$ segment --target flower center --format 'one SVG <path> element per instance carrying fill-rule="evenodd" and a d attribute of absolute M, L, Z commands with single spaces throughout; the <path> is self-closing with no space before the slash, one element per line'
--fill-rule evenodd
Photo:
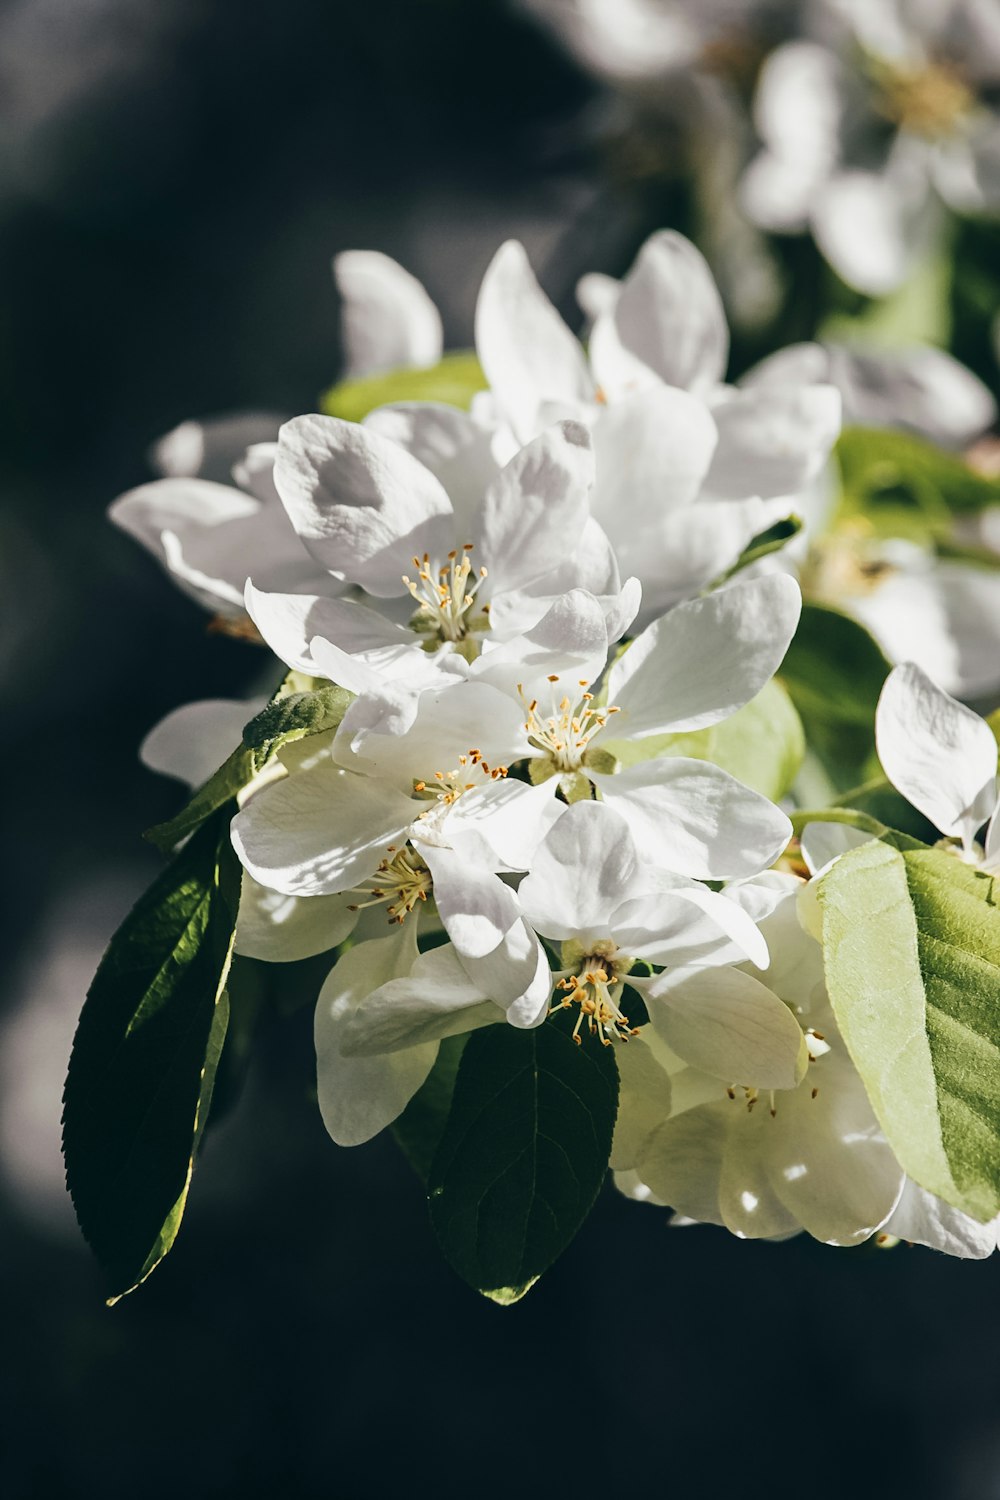
<path fill-rule="evenodd" d="M 590 1034 L 599 1036 L 602 1045 L 610 1045 L 615 1041 L 627 1041 L 638 1033 L 618 1004 L 622 988 L 622 976 L 632 967 L 632 960 L 620 955 L 614 942 L 603 940 L 592 945 L 592 950 L 580 957 L 574 965 L 579 972 L 557 981 L 556 989 L 562 992 L 562 998 L 552 1004 L 548 1013 L 578 1005 L 580 1009 L 572 1034 L 573 1041 L 578 1045 L 582 1043 L 581 1029 L 585 1020 Z"/>
<path fill-rule="evenodd" d="M 556 712 L 547 716 L 540 714 L 538 699 L 527 700 L 522 684 L 518 684 L 518 691 L 526 716 L 524 726 L 530 743 L 543 757 L 547 776 L 577 770 L 584 764 L 591 739 L 605 726 L 609 717 L 620 711 L 617 706 L 593 707 L 594 694 L 585 691 L 576 702 L 564 695 L 558 704 Z M 548 679 L 553 683 L 560 681 L 557 674 Z M 586 681 L 581 680 L 577 686 L 586 687 Z M 543 780 L 544 775 L 532 779 Z"/>
<path fill-rule="evenodd" d="M 879 95 L 876 107 L 880 113 L 898 125 L 926 137 L 938 137 L 951 133 L 973 106 L 974 98 L 967 84 L 951 67 L 936 62 L 920 68 L 900 68 L 882 62 L 874 64 L 874 76 Z"/>
<path fill-rule="evenodd" d="M 420 780 L 414 782 L 414 793 L 434 799 L 436 803 L 448 806 L 454 804 L 463 793 L 507 776 L 508 768 L 502 765 L 490 767 L 479 749 L 470 749 L 468 753 L 459 756 L 458 766 L 449 772 L 435 771 L 431 782 Z M 425 818 L 427 813 L 419 815 Z"/>
<path fill-rule="evenodd" d="M 348 907 L 352 912 L 387 903 L 388 923 L 402 924 L 418 903 L 425 901 L 432 887 L 430 870 L 413 848 L 407 843 L 401 850 L 389 845 L 386 857 L 382 859 L 375 874 L 355 888 L 357 893 L 368 898 Z"/>
<path fill-rule="evenodd" d="M 410 622 L 411 628 L 417 633 L 438 641 L 465 648 L 462 654 L 471 652 L 470 661 L 477 654 L 476 645 L 470 638 L 474 632 L 483 632 L 489 628 L 489 603 L 477 604 L 477 596 L 487 576 L 487 568 L 481 567 L 475 572 L 469 555 L 474 549 L 472 543 L 466 543 L 461 550 L 450 551 L 446 564 L 439 566 L 432 562 L 428 554 L 412 559 L 417 572 L 416 580 L 404 574 L 402 580 L 418 607 Z"/>

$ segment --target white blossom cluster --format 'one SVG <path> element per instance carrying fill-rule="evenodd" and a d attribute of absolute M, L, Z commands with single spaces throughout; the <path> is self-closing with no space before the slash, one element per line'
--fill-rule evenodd
<path fill-rule="evenodd" d="M 117 500 L 112 517 L 158 554 L 181 586 L 236 631 L 259 636 L 288 669 L 353 694 L 339 727 L 290 743 L 242 795 L 231 838 L 244 870 L 236 951 L 276 963 L 339 950 L 316 1006 L 319 1105 L 331 1136 L 345 1146 L 367 1140 L 398 1117 L 432 1071 L 442 1039 L 495 1024 L 530 1029 L 567 1010 L 579 1045 L 614 1047 L 621 1087 L 611 1163 L 622 1191 L 747 1237 L 780 1238 L 801 1230 L 835 1245 L 894 1235 L 968 1257 L 989 1254 L 997 1234 L 910 1182 L 886 1140 L 835 1023 L 824 981 L 815 878 L 865 834 L 814 823 L 791 854 L 787 812 L 674 739 L 723 723 L 757 696 L 777 672 L 800 619 L 796 565 L 739 567 L 752 539 L 808 504 L 840 430 L 844 364 L 790 350 L 738 387 L 725 385 L 729 336 L 716 287 L 697 249 L 668 231 L 649 240 L 623 283 L 588 277 L 582 294 L 592 322 L 587 353 L 543 294 L 518 243 L 499 249 L 479 291 L 475 344 L 488 385 L 467 410 L 418 400 L 379 407 L 359 423 L 313 414 L 285 422 L 275 440 L 251 441 L 226 486 L 198 476 L 174 439 L 160 454 L 172 473 Z M 1000 861 L 993 822 L 981 850 L 974 840 L 996 808 L 996 743 L 989 728 L 911 665 L 892 672 L 879 707 L 879 754 L 897 789 L 983 869 Z M 422 287 L 386 257 L 358 251 L 338 260 L 350 373 L 435 364 L 441 353 L 440 319 Z M 177 711 L 146 742 L 148 763 L 197 784 L 222 760 L 258 704 L 204 703 Z M 942 358 L 927 375 L 974 409 L 972 428 L 993 416 L 987 400 Z"/>
<path fill-rule="evenodd" d="M 812 234 L 823 255 L 848 284 L 873 297 L 893 292 L 940 237 L 948 211 L 995 213 L 1000 207 L 1000 9 L 990 0 L 716 0 L 691 6 L 683 0 L 525 0 L 526 7 L 553 29 L 585 66 L 642 104 L 672 115 L 697 142 L 695 155 L 709 190 L 721 170 L 748 220 L 765 231 Z M 754 256 L 745 235 L 737 237 L 734 253 Z M 724 193 L 712 211 L 732 217 Z"/>

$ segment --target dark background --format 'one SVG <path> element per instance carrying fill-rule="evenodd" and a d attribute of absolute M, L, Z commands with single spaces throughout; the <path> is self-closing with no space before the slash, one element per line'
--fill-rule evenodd
<path fill-rule="evenodd" d="M 495 0 L 285 0 L 275 7 L 202 0 L 35 0 L 0 6 L 0 475 L 0 673 L 7 772 L 3 840 L 4 981 L 0 998 L 0 1226 L 3 1238 L 0 1492 L 6 1497 L 215 1497 L 663 1493 L 980 1500 L 1000 1495 L 1000 1414 L 997 1403 L 1000 1264 L 965 1265 L 919 1250 L 835 1252 L 807 1242 L 746 1246 L 713 1229 L 669 1230 L 664 1215 L 607 1194 L 565 1258 L 519 1306 L 505 1311 L 478 1299 L 451 1274 L 431 1243 L 418 1182 L 388 1139 L 348 1152 L 331 1145 L 311 1097 L 311 1007 L 265 1024 L 244 1096 L 209 1137 L 178 1246 L 147 1285 L 112 1310 L 61 1191 L 57 1097 L 76 1014 L 107 937 L 158 866 L 139 831 L 176 808 L 179 794 L 137 764 L 139 739 L 168 710 L 193 698 L 249 691 L 262 666 L 252 647 L 205 634 L 205 619 L 103 515 L 112 497 L 147 476 L 147 445 L 181 419 L 243 408 L 307 411 L 338 372 L 338 325 L 328 257 L 342 247 L 379 247 L 406 262 L 443 308 L 449 343 L 468 344 L 478 278 L 503 237 L 523 237 L 547 288 L 568 314 L 581 270 L 621 270 L 671 197 L 610 180 L 600 98 L 538 32 Z"/>

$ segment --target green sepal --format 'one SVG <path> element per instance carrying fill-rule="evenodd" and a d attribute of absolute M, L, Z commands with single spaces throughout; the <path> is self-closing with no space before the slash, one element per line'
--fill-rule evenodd
<path fill-rule="evenodd" d="M 486 389 L 487 382 L 474 351 L 455 351 L 445 355 L 437 365 L 427 368 L 404 368 L 360 379 L 342 381 L 325 392 L 321 399 L 321 411 L 328 415 L 351 421 L 359 422 L 374 409 L 388 404 L 407 401 L 437 402 L 468 410 L 475 393 Z"/>
<path fill-rule="evenodd" d="M 172 1246 L 183 1216 L 199 1141 L 205 1126 L 230 1015 L 226 986 L 235 934 L 240 872 L 227 835 L 232 810 L 228 806 L 204 823 L 129 914 L 113 938 L 89 990 L 74 1041 L 64 1095 L 63 1142 L 68 1185 L 81 1229 L 109 1278 L 113 1301 L 142 1283 Z"/>
<path fill-rule="evenodd" d="M 430 1216 L 441 1247 L 452 1266 L 470 1285 L 504 1306 L 519 1299 L 571 1241 L 593 1205 L 606 1173 L 617 1110 L 618 1074 L 613 1048 L 586 1034 L 580 1046 L 571 1039 L 573 1017 L 561 1011 L 530 1031 L 500 1023 L 472 1033 L 463 1052 L 447 1123 L 428 1176 Z"/>
<path fill-rule="evenodd" d="M 900 847 L 898 839 L 868 842 L 838 858 L 818 883 L 827 986 L 838 1024 L 880 1124 L 902 1167 L 919 1185 L 984 1223 L 1000 1212 L 1000 917 L 995 880 L 940 849 Z"/>

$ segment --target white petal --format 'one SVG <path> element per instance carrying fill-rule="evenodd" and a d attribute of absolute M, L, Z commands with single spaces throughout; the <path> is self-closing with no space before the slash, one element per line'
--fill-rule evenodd
<path fill-rule="evenodd" d="M 296 418 L 282 427 L 274 480 L 295 530 L 311 554 L 337 577 L 358 583 L 380 598 L 405 594 L 402 577 L 413 572 L 413 558 L 428 549 L 436 553 L 451 529 L 452 506 L 439 481 L 404 449 L 359 425 L 331 417 L 313 415 Z"/>
<path fill-rule="evenodd" d="M 234 467 L 252 445 L 268 443 L 276 439 L 283 417 L 275 413 L 259 412 L 242 412 L 218 417 L 185 421 L 156 441 L 149 453 L 151 466 L 164 477 L 195 477 L 223 482 L 227 482 Z"/>
<path fill-rule="evenodd" d="M 432 874 L 434 900 L 442 923 L 456 949 L 463 957 L 482 958 L 494 951 L 508 932 L 522 917 L 517 895 L 496 874 L 467 860 L 458 851 L 419 841 L 419 827 L 414 833 L 418 847 Z"/>
<path fill-rule="evenodd" d="M 795 41 L 776 48 L 766 60 L 760 72 L 754 104 L 754 122 L 762 140 L 785 160 L 794 163 L 818 176 L 830 170 L 838 156 L 838 138 L 844 105 L 844 66 L 834 52 L 808 41 Z"/>
<path fill-rule="evenodd" d="M 654 618 L 669 607 L 697 595 L 729 569 L 752 540 L 775 523 L 786 518 L 793 507 L 787 499 L 718 500 L 705 495 L 704 502 L 663 516 L 655 546 L 649 546 L 647 567 L 643 570 L 643 620 Z M 796 498 L 795 509 L 802 510 L 802 496 Z"/>
<path fill-rule="evenodd" d="M 407 974 L 391 979 L 366 995 L 343 1027 L 341 1049 L 345 1057 L 387 1053 L 458 1034 L 502 1020 L 502 1012 L 473 985 L 450 943 L 418 956 Z"/>
<path fill-rule="evenodd" d="M 207 528 L 227 527 L 226 537 L 240 536 L 258 515 L 260 508 L 256 500 L 233 487 L 193 478 L 173 478 L 154 481 L 129 491 L 114 501 L 108 511 L 109 519 L 144 546 L 170 568 L 172 559 L 168 555 L 163 535 L 184 536 Z M 191 594 L 207 607 L 216 609 L 220 603 L 241 608 L 242 580 L 220 579 L 200 587 L 188 580 L 181 571 L 177 576 Z M 240 532 L 228 525 L 236 522 Z M 174 553 L 181 549 L 175 542 Z"/>
<path fill-rule="evenodd" d="M 663 532 L 665 518 L 691 505 L 698 495 L 709 469 L 717 438 L 716 425 L 705 403 L 685 391 L 658 386 L 603 408 L 592 429 L 598 474 L 592 502 L 593 513 L 612 539 L 623 570 L 647 580 L 669 565 L 669 555 Z"/>
<path fill-rule="evenodd" d="M 772 387 L 742 390 L 712 410 L 720 437 L 704 487 L 716 496 L 736 498 L 754 495 L 766 497 L 796 494 L 821 472 L 841 429 L 841 397 L 832 385 L 815 385 L 804 387 Z"/>
<path fill-rule="evenodd" d="M 235 950 L 237 954 L 270 962 L 291 962 L 325 952 L 339 945 L 354 928 L 358 916 L 349 909 L 352 899 L 350 893 L 327 896 L 299 897 L 281 894 L 262 886 L 244 871 L 243 875 L 236 933 Z"/>
<path fill-rule="evenodd" d="M 841 855 L 871 840 L 872 835 L 850 826 L 832 822 L 817 822 L 806 825 L 800 837 L 801 853 L 811 875 L 816 874 Z"/>
<path fill-rule="evenodd" d="M 614 940 L 626 954 L 658 964 L 684 965 L 711 965 L 739 963 L 747 957 L 747 947 L 766 967 L 768 950 L 758 930 L 749 917 L 726 899 L 692 882 L 690 890 L 679 888 L 624 901 L 612 913 L 609 924 Z M 700 902 L 695 892 L 700 892 L 707 900 Z"/>
<path fill-rule="evenodd" d="M 813 205 L 813 230 L 819 248 L 840 276 L 850 285 L 870 296 L 882 298 L 897 288 L 909 273 L 928 240 L 929 198 L 913 201 L 907 186 L 896 182 L 889 173 L 855 171 L 839 173 L 827 183 Z"/>
<path fill-rule="evenodd" d="M 620 294 L 621 283 L 618 279 L 603 273 L 587 273 L 578 280 L 576 290 L 577 301 L 588 318 L 594 320 L 601 314 L 612 310 Z"/>
<path fill-rule="evenodd" d="M 970 850 L 976 833 L 996 808 L 997 742 L 985 721 L 937 687 L 920 668 L 910 663 L 894 668 L 883 687 L 876 715 L 876 745 L 884 770 L 896 788 L 945 835 L 961 837 L 966 848 Z"/>
<path fill-rule="evenodd" d="M 456 534 L 464 532 L 470 537 L 485 490 L 497 474 L 499 466 L 493 452 L 493 432 L 464 411 L 438 403 L 409 402 L 379 407 L 364 418 L 364 426 L 404 448 L 439 480 L 451 500 L 455 516 Z"/>
<path fill-rule="evenodd" d="M 554 678 L 566 678 L 566 690 L 579 697 L 581 681 L 589 685 L 601 675 L 607 660 L 608 638 L 604 607 L 594 596 L 581 589 L 575 589 L 553 601 L 540 620 L 524 632 L 485 652 L 471 667 L 471 678 L 512 694 L 520 683 L 529 696 L 540 690 L 544 681 Z M 623 603 L 623 613 L 629 612 L 626 599 Z"/>
<path fill-rule="evenodd" d="M 659 231 L 646 241 L 625 280 L 613 310 L 597 319 L 592 340 L 592 359 L 597 380 L 612 400 L 631 387 L 641 386 L 649 372 L 667 384 L 694 391 L 706 391 L 723 379 L 728 361 L 729 335 L 722 303 L 707 263 L 692 243 L 674 231 Z"/>
<path fill-rule="evenodd" d="M 652 1027 L 642 1027 L 639 1035 L 617 1049 L 615 1055 L 620 1081 L 619 1104 L 610 1163 L 614 1170 L 630 1168 L 639 1157 L 642 1144 L 657 1126 L 669 1117 L 671 1093 L 670 1077 L 661 1065 L 656 1051 L 649 1043 Z"/>
<path fill-rule="evenodd" d="M 563 811 L 536 851 L 530 872 L 520 885 L 518 897 L 527 920 L 543 935 L 560 940 L 610 936 L 609 922 L 614 911 L 631 893 L 640 894 L 638 855 L 625 822 L 608 806 L 593 802 L 579 802 Z"/>
<path fill-rule="evenodd" d="M 483 775 L 471 766 L 472 752 L 478 752 L 490 767 L 508 764 L 523 747 L 523 710 L 518 702 L 481 683 L 459 681 L 443 687 L 430 687 L 419 694 L 414 719 L 404 734 L 360 730 L 355 710 L 366 706 L 361 698 L 347 710 L 335 747 L 335 758 L 410 791 L 416 779 L 433 785 L 437 775 L 462 774 L 462 783 L 483 784 Z M 463 769 L 462 757 L 468 757 Z"/>
<path fill-rule="evenodd" d="M 363 604 L 304 593 L 283 594 L 258 589 L 251 579 L 245 590 L 246 609 L 261 635 L 277 656 L 291 667 L 310 674 L 321 675 L 309 647 L 314 637 L 325 638 L 348 654 L 361 656 L 366 664 L 385 673 L 389 678 L 411 670 L 414 648 L 419 649 L 419 642 L 410 631 L 389 621 Z"/>
<path fill-rule="evenodd" d="M 432 366 L 441 360 L 443 348 L 443 335 L 440 315 L 421 283 L 394 260 L 378 251 L 345 251 L 334 257 L 332 266 L 335 282 L 343 300 L 341 315 L 346 378 L 357 378 L 399 368 Z"/>
<path fill-rule="evenodd" d="M 315 1037 L 319 1107 L 328 1132 L 339 1145 L 354 1145 L 367 1141 L 398 1117 L 425 1080 L 436 1059 L 438 1044 L 434 1042 L 382 1056 L 345 1058 L 340 1051 L 345 1029 L 358 1004 L 371 990 L 409 971 L 416 958 L 415 924 L 406 923 L 390 937 L 356 945 L 341 958 L 321 990 L 315 1015 Z"/>
<path fill-rule="evenodd" d="M 594 462 L 589 431 L 577 422 L 564 422 L 551 427 L 520 450 L 491 483 L 484 498 L 480 527 L 482 561 L 488 566 L 491 590 L 517 589 L 554 570 L 566 556 L 567 539 L 580 535 L 589 515 L 589 493 L 594 477 Z"/>
<path fill-rule="evenodd" d="M 883 1226 L 885 1232 L 911 1243 L 921 1244 L 959 1258 L 982 1259 L 992 1254 L 997 1247 L 999 1220 L 983 1224 L 962 1213 L 907 1179 L 901 1196 L 892 1214 Z"/>
<path fill-rule="evenodd" d="M 831 368 L 827 377 L 840 385 L 845 402 L 845 421 L 872 426 L 900 426 L 909 428 L 946 447 L 963 448 L 990 428 L 997 416 L 996 402 L 987 387 L 969 370 L 945 351 L 924 345 L 898 350 L 877 350 L 830 345 Z"/>
<path fill-rule="evenodd" d="M 382 782 L 343 771 L 327 762 L 263 788 L 235 817 L 231 826 L 233 845 L 246 870 L 268 888 L 292 895 L 328 895 L 347 890 L 372 874 L 391 843 L 403 844 L 413 813 L 413 802 Z"/>
<path fill-rule="evenodd" d="M 522 1029 L 534 1028 L 545 1020 L 552 992 L 552 976 L 544 950 L 532 928 L 522 919 L 512 926 L 495 949 L 481 958 L 458 954 L 462 965 L 475 985 L 505 1011 L 508 1023 Z"/>
<path fill-rule="evenodd" d="M 615 775 L 590 774 L 605 801 L 626 820 L 639 849 L 656 850 L 656 859 L 670 869 L 698 879 L 729 879 L 756 874 L 773 863 L 791 838 L 791 823 L 777 807 L 712 764 L 679 757 L 669 757 L 639 763 Z"/>
<path fill-rule="evenodd" d="M 479 294 L 476 312 L 476 346 L 480 361 L 497 402 L 523 443 L 535 435 L 541 403 L 586 402 L 592 398 L 593 388 L 582 348 L 540 288 L 532 272 L 524 249 L 517 241 L 508 241 L 499 249 L 485 275 Z"/>
<path fill-rule="evenodd" d="M 628 738 L 707 727 L 729 716 L 755 696 L 778 670 L 797 625 L 802 602 L 798 585 L 789 576 L 779 574 L 737 582 L 706 597 L 680 605 L 647 628 L 612 666 L 609 678 L 609 701 L 622 710 L 613 734 Z"/>
<path fill-rule="evenodd" d="M 645 990 L 652 1025 L 669 1047 L 689 1064 L 728 1083 L 768 1089 L 792 1089 L 801 1078 L 807 1064 L 802 1030 L 786 1005 L 763 984 L 740 970 L 730 968 L 694 969 L 677 968 L 660 975 Z"/>
<path fill-rule="evenodd" d="M 148 733 L 140 747 L 140 758 L 151 770 L 177 778 L 193 788 L 201 786 L 241 743 L 243 727 L 267 705 L 267 697 L 245 700 L 204 700 L 175 709 Z"/>

